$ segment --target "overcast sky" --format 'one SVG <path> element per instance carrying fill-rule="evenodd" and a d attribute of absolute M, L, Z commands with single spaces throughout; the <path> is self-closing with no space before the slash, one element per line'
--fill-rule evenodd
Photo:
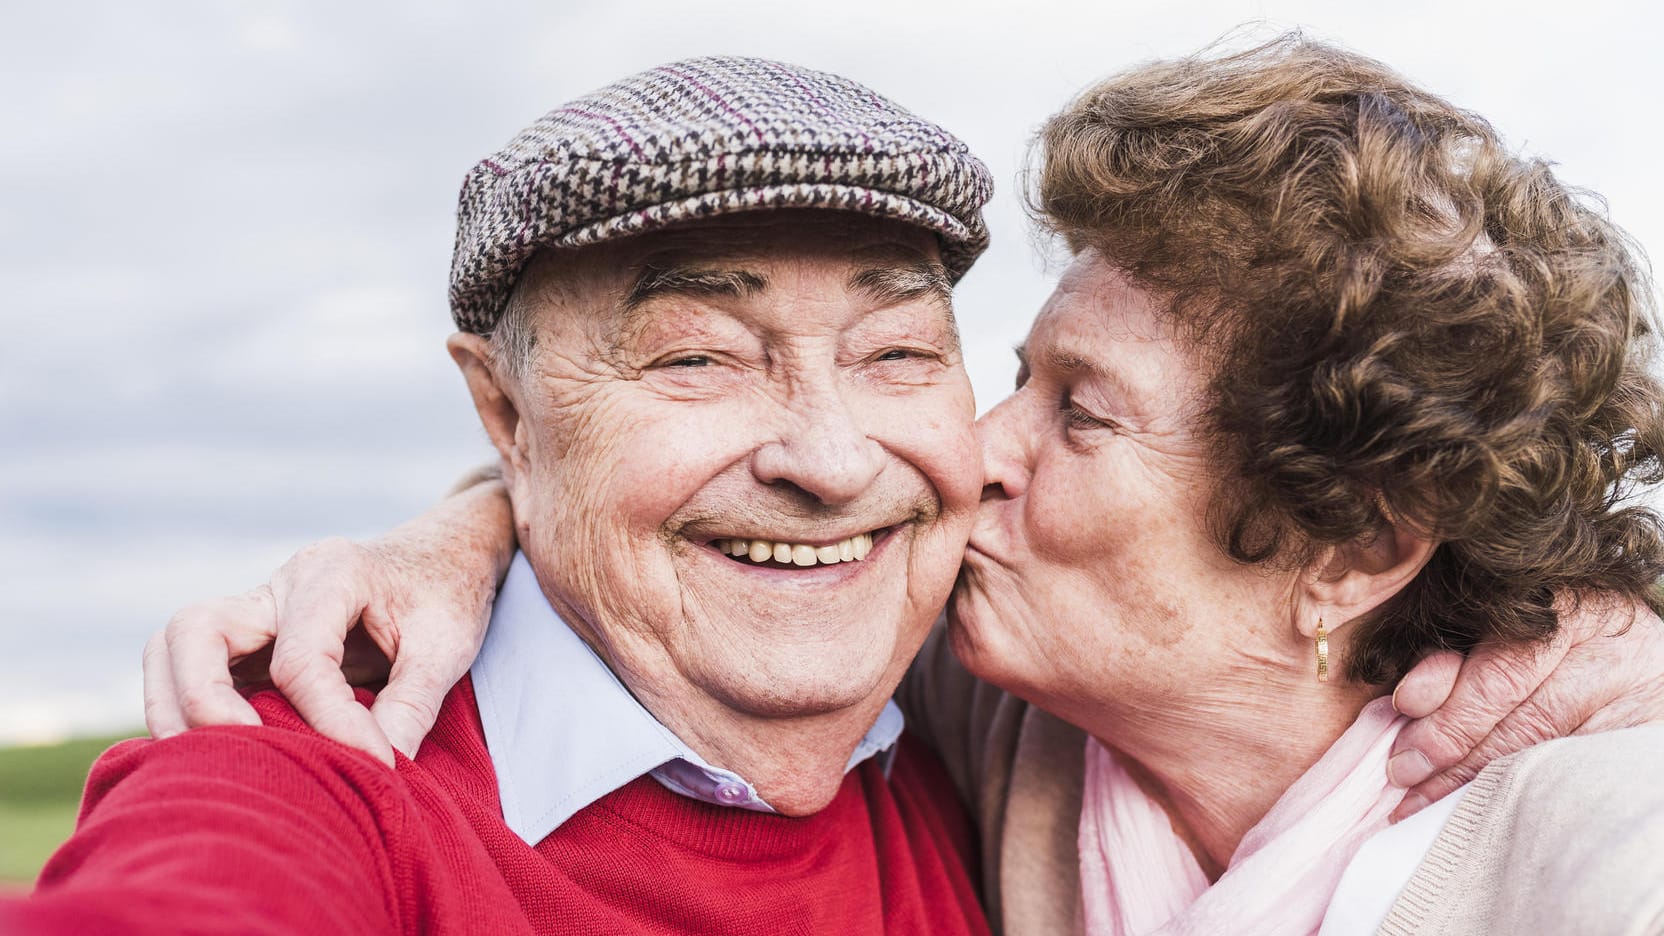
<path fill-rule="evenodd" d="M 962 285 L 957 302 L 979 400 L 986 408 L 1010 386 L 1011 353 L 1056 273 L 1038 259 L 1013 194 L 1029 134 L 1069 96 L 1094 79 L 1144 59 L 1188 53 L 1250 19 L 1265 33 L 1296 25 L 1389 62 L 1438 92 L 1491 118 L 1516 146 L 1558 161 L 1563 177 L 1607 196 L 1614 218 L 1654 252 L 1664 251 L 1664 197 L 1654 175 L 1664 136 L 1656 115 L 1664 62 L 1656 47 L 1664 18 L 1643 4 L 1088 2 L 603 3 L 115 2 L 8 4 L 0 17 L 0 379 L 0 743 L 140 724 L 138 658 L 145 637 L 185 602 L 250 587 L 299 545 L 329 534 L 369 535 L 417 512 L 488 451 L 442 343 L 450 327 L 444 295 L 456 192 L 465 170 L 543 112 L 621 76 L 675 59 L 719 52 L 773 57 L 848 75 L 957 132 L 990 166 L 1000 187 L 989 216 L 995 244 Z"/>

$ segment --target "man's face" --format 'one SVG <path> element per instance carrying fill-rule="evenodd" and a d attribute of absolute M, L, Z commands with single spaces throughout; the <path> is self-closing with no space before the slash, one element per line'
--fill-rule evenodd
<path fill-rule="evenodd" d="M 771 717 L 825 713 L 888 695 L 950 591 L 978 501 L 982 473 L 972 430 L 974 407 L 933 236 L 903 224 L 825 212 L 786 212 L 739 217 L 541 257 L 523 277 L 520 298 L 532 304 L 536 346 L 524 375 L 508 383 L 520 419 L 507 472 L 522 544 L 552 601 L 640 696 L 678 677 L 738 712 Z"/>

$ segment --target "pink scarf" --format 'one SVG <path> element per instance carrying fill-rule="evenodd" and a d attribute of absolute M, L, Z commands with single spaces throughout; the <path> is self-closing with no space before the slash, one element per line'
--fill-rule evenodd
<path fill-rule="evenodd" d="M 1079 836 L 1084 931 L 1091 936 L 1177 936 L 1223 933 L 1306 936 L 1317 933 L 1343 871 L 1364 840 L 1387 825 L 1387 816 L 1404 794 L 1386 781 L 1386 761 L 1404 718 L 1396 714 L 1387 698 L 1370 701 L 1355 722 L 1313 767 L 1300 777 L 1242 840 L 1223 875 L 1211 886 L 1188 846 L 1175 834 L 1166 811 L 1146 794 L 1100 742 L 1089 737 L 1086 754 L 1085 792 Z"/>

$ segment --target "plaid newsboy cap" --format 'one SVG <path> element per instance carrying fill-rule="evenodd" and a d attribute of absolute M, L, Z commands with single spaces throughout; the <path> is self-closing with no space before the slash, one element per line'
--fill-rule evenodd
<path fill-rule="evenodd" d="M 955 282 L 986 247 L 989 237 L 980 211 L 993 192 L 988 170 L 957 138 L 854 82 L 833 75 L 761 59 L 713 56 L 670 64 L 625 79 L 550 112 L 470 171 L 461 192 L 450 284 L 452 314 L 460 330 L 488 334 L 500 318 L 521 268 L 542 247 L 573 248 L 723 214 L 777 208 L 814 208 L 852 211 L 898 219 L 936 232 L 945 265 Z"/>

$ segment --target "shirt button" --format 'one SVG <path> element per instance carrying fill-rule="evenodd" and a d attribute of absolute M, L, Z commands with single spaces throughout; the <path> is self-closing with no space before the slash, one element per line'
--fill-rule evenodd
<path fill-rule="evenodd" d="M 736 783 L 723 783 L 717 788 L 716 793 L 718 800 L 725 805 L 736 805 L 745 801 L 748 797 L 748 793 L 745 787 Z"/>

